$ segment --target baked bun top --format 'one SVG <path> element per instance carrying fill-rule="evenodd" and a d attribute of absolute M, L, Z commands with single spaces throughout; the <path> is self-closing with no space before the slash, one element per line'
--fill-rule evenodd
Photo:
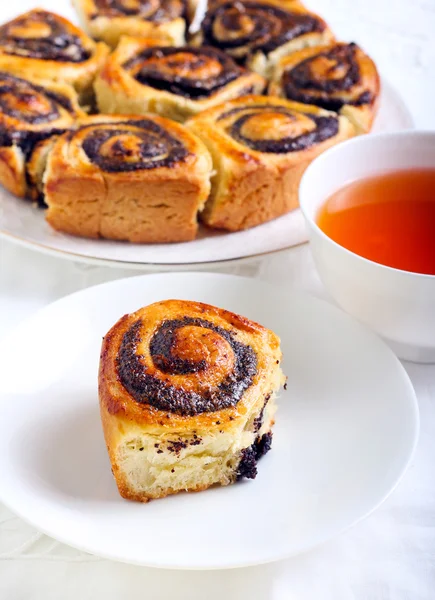
<path fill-rule="evenodd" d="M 184 126 L 159 116 L 151 115 L 146 117 L 98 115 L 82 119 L 78 128 L 59 139 L 52 153 L 53 161 L 73 167 L 75 163 L 86 166 L 86 174 L 96 170 L 118 175 L 125 174 L 131 182 L 135 175 L 145 171 L 158 175 L 173 176 L 178 172 L 186 173 L 189 168 L 195 165 L 204 167 L 204 172 L 208 171 L 210 159 L 202 143 Z"/>
<path fill-rule="evenodd" d="M 327 45 L 310 48 L 306 48 L 281 59 L 277 67 L 269 92 L 296 101 L 315 105 L 330 110 L 339 111 L 344 105 L 363 106 L 373 104 L 376 100 L 380 86 L 378 73 L 375 64 L 356 43 L 333 43 Z"/>
<path fill-rule="evenodd" d="M 104 16 L 111 18 L 122 17 L 132 17 L 156 23 L 165 23 L 185 15 L 185 0 L 90 0 L 89 4 L 92 4 L 94 12 L 93 17 Z"/>
<path fill-rule="evenodd" d="M 180 422 L 213 427 L 219 430 L 230 427 L 237 418 L 248 413 L 257 402 L 262 406 L 265 400 L 264 393 L 274 390 L 281 357 L 278 337 L 271 331 L 243 317 L 219 308 L 196 302 L 176 300 L 168 300 L 153 304 L 123 318 L 110 330 L 103 342 L 100 372 L 100 391 L 107 410 L 112 414 L 123 412 L 131 420 L 159 428 Z"/>
<path fill-rule="evenodd" d="M 217 101 L 230 90 L 234 94 L 249 93 L 245 90 L 265 89 L 266 81 L 263 77 L 240 66 L 226 53 L 212 47 L 170 46 L 169 42 L 140 37 L 123 36 L 116 49 L 108 59 L 100 73 L 100 79 L 116 93 L 134 98 L 144 92 L 152 98 L 155 89 L 158 93 L 173 94 L 188 102 Z M 156 99 L 155 105 L 159 106 Z"/>
<path fill-rule="evenodd" d="M 74 123 L 77 116 L 83 116 L 84 114 L 79 107 L 77 97 L 73 89 L 66 85 L 47 82 L 32 82 L 0 70 L 0 127 L 5 129 L 4 134 L 10 134 L 12 130 L 37 131 L 56 128 L 63 129 L 71 127 Z"/>
<path fill-rule="evenodd" d="M 301 36 L 316 33 L 321 33 L 327 29 L 326 23 L 318 16 L 305 9 L 302 4 L 296 1 L 268 0 L 246 0 L 240 1 L 222 0 L 211 2 L 202 25 L 202 35 L 205 43 L 212 45 L 226 51 L 242 62 L 258 51 L 267 54 Z"/>
<path fill-rule="evenodd" d="M 289 164 L 289 162 L 297 164 L 303 156 L 304 160 L 317 155 L 320 149 L 347 137 L 353 134 L 353 128 L 346 118 L 314 106 L 293 102 L 282 98 L 259 96 L 245 96 L 206 110 L 188 121 L 187 125 L 214 146 L 217 151 L 234 160 L 246 163 L 248 154 L 258 161 Z"/>
<path fill-rule="evenodd" d="M 0 53 L 11 56 L 63 63 L 81 64 L 92 57 L 96 44 L 83 32 L 63 17 L 41 9 L 35 9 L 21 15 L 0 27 Z"/>
<path fill-rule="evenodd" d="M 191 99 L 203 99 L 211 96 L 246 72 L 246 71 L 234 63 L 230 56 L 216 49 L 209 47 L 198 48 L 192 47 L 166 47 L 158 46 L 146 48 L 141 51 L 123 65 L 124 70 L 140 83 L 160 90 L 164 90 Z"/>

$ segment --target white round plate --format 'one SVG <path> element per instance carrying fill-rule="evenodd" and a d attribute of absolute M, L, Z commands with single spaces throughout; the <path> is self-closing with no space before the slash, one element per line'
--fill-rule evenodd
<path fill-rule="evenodd" d="M 200 569 L 242 567 L 281 559 L 307 550 L 346 529 L 378 506 L 396 486 L 411 459 L 418 435 L 418 409 L 413 388 L 403 367 L 384 343 L 345 314 L 327 303 L 255 280 L 225 275 L 187 273 L 151 275 L 111 282 L 76 293 L 50 305 L 23 324 L 0 347 L 2 371 L 0 401 L 0 500 L 36 528 L 67 544 L 107 558 L 154 567 Z M 288 388 L 280 397 L 272 451 L 260 461 L 257 479 L 199 493 L 181 494 L 144 504 L 121 500 L 112 476 L 100 422 L 97 389 L 97 372 L 101 338 L 120 316 L 155 301 L 174 297 L 208 302 L 235 311 L 274 329 L 281 337 Z"/>
<path fill-rule="evenodd" d="M 0 235 L 6 236 L 11 240 L 37 250 L 48 253 L 54 253 L 65 258 L 91 263 L 102 263 L 120 267 L 146 269 L 161 268 L 172 269 L 189 266 L 198 268 L 212 264 L 244 260 L 286 249 L 308 241 L 302 214 L 297 210 L 273 221 L 247 231 L 228 233 L 201 228 L 198 239 L 189 243 L 143 245 L 105 240 L 93 240 L 75 237 L 55 231 L 45 222 L 44 212 L 28 202 L 16 198 L 0 187 Z M 395 131 L 413 127 L 412 119 L 400 95 L 384 80 L 379 113 L 373 131 Z"/>

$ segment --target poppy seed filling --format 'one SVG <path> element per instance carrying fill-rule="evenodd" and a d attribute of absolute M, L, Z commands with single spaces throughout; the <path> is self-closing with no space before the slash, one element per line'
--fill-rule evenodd
<path fill-rule="evenodd" d="M 199 318 L 186 318 L 164 321 L 156 331 L 150 341 L 150 352 L 154 367 L 164 374 L 176 375 L 193 373 L 208 369 L 205 359 L 197 362 L 179 358 L 173 355 L 173 349 L 176 331 L 184 327 L 190 326 L 211 330 L 224 338 L 230 346 L 234 354 L 233 368 L 218 385 L 212 386 L 205 392 L 200 393 L 185 390 L 170 384 L 165 376 L 161 378 L 150 372 L 146 365 L 143 357 L 137 354 L 137 348 L 141 341 L 141 321 L 136 321 L 123 336 L 117 360 L 118 375 L 123 386 L 138 403 L 150 405 L 160 410 L 182 415 L 194 416 L 206 412 L 213 412 L 235 406 L 241 399 L 245 390 L 250 387 L 257 372 L 257 356 L 252 348 L 237 341 L 230 331 Z"/>
<path fill-rule="evenodd" d="M 271 104 L 257 105 L 254 104 L 235 108 L 222 114 L 218 120 L 223 120 L 241 113 L 240 117 L 235 118 L 232 122 L 226 129 L 227 133 L 237 141 L 258 152 L 281 154 L 301 151 L 337 135 L 339 128 L 338 120 L 335 115 L 319 116 L 307 113 L 302 113 L 312 121 L 314 128 L 301 134 L 290 137 L 284 137 L 280 139 L 252 139 L 243 133 L 243 129 L 246 123 L 251 119 L 256 117 L 263 112 L 280 114 L 292 120 L 296 120 L 296 114 L 284 107 L 280 106 L 275 106 Z"/>
<path fill-rule="evenodd" d="M 137 81 L 152 88 L 169 92 L 189 99 L 198 100 L 210 97 L 219 90 L 239 77 L 244 71 L 227 55 L 214 48 L 174 47 L 158 47 L 156 48 L 149 48 L 124 64 L 124 68 L 128 70 L 139 67 L 135 77 Z M 209 76 L 194 77 L 197 71 L 202 74 L 208 70 L 209 63 L 214 65 L 219 64 L 220 70 L 218 74 L 211 72 Z M 185 74 L 188 68 L 192 74 Z"/>
<path fill-rule="evenodd" d="M 0 49 L 7 54 L 37 59 L 76 63 L 84 62 L 91 57 L 91 52 L 83 46 L 82 42 L 78 36 L 68 32 L 62 22 L 58 21 L 56 17 L 44 11 L 40 11 L 30 16 L 20 17 L 0 27 Z M 49 36 L 25 36 L 21 37 L 15 33 L 17 27 L 28 28 L 31 33 L 33 26 L 42 23 L 48 25 L 51 31 Z"/>
<path fill-rule="evenodd" d="M 361 81 L 360 69 L 357 61 L 356 54 L 358 47 L 352 43 L 347 45 L 335 47 L 329 50 L 321 52 L 304 60 L 283 74 L 283 87 L 286 98 L 296 101 L 316 105 L 327 110 L 337 111 L 347 104 L 358 106 L 369 103 L 373 100 L 371 93 L 367 91 L 359 94 L 357 98 L 348 98 L 344 96 L 340 96 L 340 92 L 348 92 Z M 334 66 L 329 69 L 333 75 L 337 70 L 341 70 L 343 74 L 339 77 L 316 77 L 314 68 L 315 62 L 320 59 L 328 61 Z"/>
<path fill-rule="evenodd" d="M 181 141 L 170 135 L 163 127 L 151 120 L 143 119 L 144 120 L 121 121 L 117 123 L 110 123 L 93 126 L 84 126 L 89 128 L 89 132 L 83 143 L 83 149 L 91 161 L 107 172 L 121 172 L 142 170 L 165 167 L 171 167 L 187 158 L 189 153 Z M 101 153 L 101 148 L 110 143 L 110 153 Z"/>
<path fill-rule="evenodd" d="M 218 4 L 216 9 L 210 9 L 203 22 L 202 29 L 206 43 L 225 50 L 246 50 L 241 60 L 251 53 L 260 50 L 267 54 L 279 47 L 304 34 L 324 31 L 324 24 L 320 19 L 310 14 L 302 14 L 284 10 L 273 5 L 253 1 L 241 3 L 235 2 L 227 2 Z M 217 24 L 233 34 L 222 39 L 219 35 Z"/>

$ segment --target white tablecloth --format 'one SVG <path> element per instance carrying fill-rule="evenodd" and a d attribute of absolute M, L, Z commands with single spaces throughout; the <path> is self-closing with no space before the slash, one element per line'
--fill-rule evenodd
<path fill-rule="evenodd" d="M 435 600 L 435 367 L 407 364 L 406 368 L 417 391 L 421 415 L 421 437 L 415 458 L 403 481 L 383 506 L 367 519 L 335 540 L 304 556 L 267 566 L 221 572 L 174 572 L 154 570 L 115 563 L 93 557 L 62 545 L 40 534 L 0 505 L 0 600 L 112 600 L 124 598 L 214 600 Z M 401 92 L 420 128 L 435 128 L 434 104 L 435 90 L 435 0 L 351 0 L 313 0 L 306 4 L 326 16 L 338 36 L 360 42 L 374 56 L 382 70 Z M 0 240 L 0 337 L 37 309 L 66 294 L 100 282 L 135 274 L 128 271 L 80 265 L 41 255 Z M 225 272 L 236 272 L 303 289 L 320 296 L 325 296 L 311 260 L 308 245 L 242 267 L 226 268 Z M 23 0 L 7 3 L 3 0 L 0 7 L 1 20 L 34 5 L 33 1 Z M 37 4 L 68 14 L 67 0 L 48 0 Z"/>

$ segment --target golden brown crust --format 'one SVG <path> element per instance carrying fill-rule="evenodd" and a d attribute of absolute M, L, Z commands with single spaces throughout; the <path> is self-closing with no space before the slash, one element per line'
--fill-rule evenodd
<path fill-rule="evenodd" d="M 110 56 L 95 83 L 95 90 L 100 111 L 112 114 L 143 114 L 153 112 L 178 121 L 182 121 L 194 114 L 225 101 L 249 93 L 260 93 L 265 89 L 266 83 L 265 79 L 256 73 L 252 73 L 236 65 L 228 55 L 210 48 L 172 48 L 167 44 L 145 39 L 123 37 L 115 52 Z"/>
<path fill-rule="evenodd" d="M 258 397 L 258 386 L 263 385 L 281 357 L 279 346 L 279 339 L 274 333 L 258 324 L 236 314 L 203 303 L 174 300 L 169 300 L 151 305 L 132 314 L 126 315 L 115 324 L 103 340 L 100 362 L 99 383 L 100 402 L 102 413 L 108 418 L 115 415 L 126 423 L 131 422 L 157 434 L 164 434 L 166 430 L 207 431 L 228 431 L 237 427 L 237 420 L 244 416 L 253 403 L 261 402 L 264 398 Z M 218 351 L 218 355 L 213 358 L 213 368 L 209 365 L 205 371 L 176 375 L 164 374 L 158 369 L 151 367 L 150 340 L 164 321 L 182 319 L 187 316 L 196 319 L 203 319 L 212 324 L 230 331 L 240 343 L 248 344 L 256 354 L 257 366 L 252 385 L 247 388 L 242 397 L 235 405 L 213 412 L 207 411 L 196 414 L 180 414 L 167 409 L 161 410 L 149 404 L 138 402 L 121 383 L 117 360 L 124 335 L 139 321 L 143 324 L 138 352 L 144 355 L 153 376 L 179 387 L 183 391 L 192 391 L 205 388 L 209 385 L 216 385 L 232 367 L 232 354 L 226 343 Z M 203 333 L 208 331 L 199 326 L 194 326 L 187 330 L 187 338 L 179 349 L 185 357 L 197 350 Z M 207 348 L 201 344 L 199 349 L 208 356 Z M 209 343 L 217 344 L 219 333 Z M 207 375 L 209 383 L 203 382 Z"/>
<path fill-rule="evenodd" d="M 80 109 L 75 91 L 69 85 L 35 80 L 26 80 L 9 73 L 0 71 L 0 183 L 15 195 L 22 197 L 27 196 L 37 200 L 37 195 L 32 179 L 28 180 L 28 167 L 32 160 L 34 149 L 45 139 L 74 127 L 76 119 L 84 116 L 84 112 Z"/>
<path fill-rule="evenodd" d="M 80 128 L 72 134 L 60 137 L 49 155 L 45 177 L 45 198 L 48 205 L 47 220 L 54 228 L 74 235 L 125 240 L 140 243 L 186 241 L 194 238 L 197 230 L 197 213 L 207 198 L 210 186 L 211 159 L 203 144 L 183 126 L 157 116 L 137 117 L 101 115 L 84 119 Z"/>
<path fill-rule="evenodd" d="M 260 325 L 231 312 L 198 302 L 175 300 L 168 300 L 153 304 L 121 318 L 104 337 L 100 358 L 99 381 L 99 395 L 102 424 L 113 473 L 121 495 L 125 498 L 141 501 L 162 497 L 181 491 L 200 491 L 215 484 L 226 485 L 234 482 L 239 475 L 255 477 L 256 469 L 249 474 L 238 469 L 245 452 L 266 433 L 269 437 L 269 450 L 273 421 L 273 397 L 282 383 L 281 356 L 278 336 Z"/>
<path fill-rule="evenodd" d="M 370 130 L 377 110 L 380 87 L 380 79 L 376 66 L 369 56 L 355 43 L 336 43 L 303 49 L 280 60 L 275 70 L 269 89 L 270 95 L 319 106 L 328 110 L 338 111 L 347 116 L 357 127 L 358 133 L 365 133 Z"/>
<path fill-rule="evenodd" d="M 179 493 L 182 491 L 191 493 L 204 491 L 210 487 L 209 485 L 199 485 L 182 490 L 174 488 L 167 488 L 163 491 L 157 494 L 152 495 L 145 492 L 133 492 L 124 475 L 120 469 L 116 468 L 112 470 L 116 481 L 119 492 L 122 497 L 128 500 L 146 503 L 148 501 L 162 498 Z M 230 480 L 227 485 L 231 483 Z"/>
<path fill-rule="evenodd" d="M 104 62 L 109 52 L 108 47 L 103 43 L 96 43 L 79 29 L 67 20 L 60 16 L 40 9 L 35 9 L 23 14 L 0 27 L 0 70 L 4 70 L 25 78 L 39 77 L 38 79 L 70 84 L 79 92 L 83 99 L 88 100 L 94 78 Z M 59 43 L 60 38 L 65 44 Z"/>
<path fill-rule="evenodd" d="M 209 226 L 231 230 L 245 229 L 270 220 L 288 212 L 298 205 L 298 185 L 304 170 L 315 157 L 329 147 L 356 134 L 354 128 L 347 119 L 317 107 L 291 102 L 284 99 L 259 96 L 247 96 L 206 111 L 188 121 L 187 126 L 203 140 L 212 154 L 216 173 L 212 183 L 212 192 L 203 214 L 204 220 Z"/>
<path fill-rule="evenodd" d="M 43 179 L 49 155 L 58 137 L 57 135 L 54 135 L 38 143 L 35 147 L 27 163 L 26 169 L 27 175 L 28 189 L 27 193 L 31 200 L 38 203 L 42 206 L 45 206 L 44 193 L 44 184 Z"/>
<path fill-rule="evenodd" d="M 229 0 L 216 0 L 209 3 L 209 8 L 200 31 L 193 39 L 195 45 L 208 44 L 226 51 L 238 61 L 264 76 L 269 77 L 275 64 L 281 57 L 307 46 L 314 46 L 332 41 L 333 35 L 324 20 L 308 10 L 298 0 L 240 0 L 236 3 Z"/>
<path fill-rule="evenodd" d="M 77 11 L 84 28 L 92 37 L 104 41 L 114 49 L 118 43 L 120 38 L 125 35 L 164 40 L 168 41 L 171 45 L 182 46 L 185 42 L 186 19 L 185 0 L 142 0 L 133 7 L 132 3 L 121 0 L 110 4 L 103 0 L 72 0 Z"/>
<path fill-rule="evenodd" d="M 25 175 L 25 158 L 20 148 L 16 146 L 9 147 L 0 147 L 0 184 L 13 194 L 19 197 L 25 197 L 27 192 L 27 187 Z"/>

